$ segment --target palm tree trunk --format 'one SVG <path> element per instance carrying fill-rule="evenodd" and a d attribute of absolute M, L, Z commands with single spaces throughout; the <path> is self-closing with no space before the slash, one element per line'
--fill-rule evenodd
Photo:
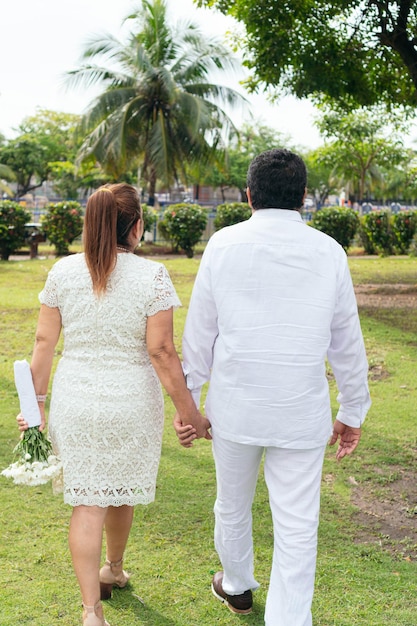
<path fill-rule="evenodd" d="M 152 168 L 151 171 L 149 181 L 149 186 L 148 205 L 153 207 L 155 203 L 156 181 L 157 177 L 156 172 L 154 168 Z"/>

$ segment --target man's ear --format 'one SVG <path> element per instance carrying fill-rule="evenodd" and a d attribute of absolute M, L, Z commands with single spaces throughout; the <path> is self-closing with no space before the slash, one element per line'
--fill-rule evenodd
<path fill-rule="evenodd" d="M 303 198 L 302 205 L 304 205 L 307 195 L 308 191 L 307 187 L 305 187 L 305 190 Z"/>
<path fill-rule="evenodd" d="M 252 204 L 252 202 L 250 190 L 248 186 L 246 189 L 247 200 L 249 205 L 252 210 L 252 213 L 254 210 Z"/>

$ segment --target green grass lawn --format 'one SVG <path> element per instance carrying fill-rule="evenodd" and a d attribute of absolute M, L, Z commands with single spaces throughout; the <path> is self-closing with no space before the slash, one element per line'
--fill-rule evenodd
<path fill-rule="evenodd" d="M 362 440 L 355 456 L 336 463 L 333 448 L 327 451 L 323 476 L 322 505 L 315 598 L 313 606 L 313 626 L 417 626 L 417 383 L 417 326 L 415 309 L 370 309 L 359 309 L 371 367 L 370 384 L 373 403 L 364 427 Z M 265 485 L 261 475 L 254 507 L 254 527 L 256 575 L 262 586 L 255 594 L 253 614 L 240 618 L 228 612 L 210 593 L 211 576 L 220 567 L 213 543 L 214 469 L 209 442 L 200 441 L 190 450 L 179 447 L 171 423 L 174 411 L 167 399 L 164 443 L 155 502 L 147 507 L 137 507 L 124 567 L 133 574 L 128 589 L 115 591 L 111 600 L 105 603 L 106 617 L 112 626 L 204 626 L 242 624 L 261 626 L 271 561 L 272 529 Z M 62 496 L 53 495 L 51 486 L 19 487 L 0 476 L 0 626 L 73 626 L 81 621 L 80 595 L 70 562 L 66 536 L 71 509 L 62 503 Z M 30 359 L 38 310 L 37 295 L 54 260 L 51 256 L 43 260 L 19 260 L 0 263 L 0 468 L 9 464 L 18 435 L 15 420 L 19 404 L 13 381 L 13 360 Z M 417 284 L 417 259 L 405 257 L 352 257 L 350 261 L 354 283 L 379 284 Z M 163 258 L 183 303 L 175 318 L 175 334 L 178 350 L 191 290 L 199 259 Z M 336 412 L 336 391 L 330 376 L 333 408 Z"/>

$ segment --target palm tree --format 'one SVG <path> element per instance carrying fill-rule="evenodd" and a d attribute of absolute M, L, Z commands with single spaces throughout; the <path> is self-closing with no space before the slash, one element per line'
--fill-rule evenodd
<path fill-rule="evenodd" d="M 204 37 L 198 27 L 190 22 L 174 25 L 168 22 L 165 0 L 142 0 L 142 6 L 125 20 L 132 20 L 136 28 L 128 37 L 126 45 L 110 35 L 92 40 L 83 54 L 84 65 L 68 74 L 71 85 L 104 85 L 104 90 L 94 101 L 82 121 L 82 131 L 86 137 L 79 154 L 80 161 L 92 153 L 108 172 L 117 177 L 133 167 L 139 168 L 138 184 L 143 180 L 148 183 L 149 203 L 153 205 L 157 179 L 169 186 L 175 181 L 186 180 L 186 165 L 197 161 L 209 163 L 215 151 L 233 124 L 222 107 L 225 103 L 232 105 L 244 102 L 244 98 L 233 89 L 208 81 L 212 70 L 223 71 L 236 68 L 238 64 L 228 49 L 217 40 Z"/>

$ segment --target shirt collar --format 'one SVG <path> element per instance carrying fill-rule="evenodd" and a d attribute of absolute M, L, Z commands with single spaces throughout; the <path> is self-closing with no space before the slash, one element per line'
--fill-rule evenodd
<path fill-rule="evenodd" d="M 267 209 L 259 209 L 253 212 L 251 218 L 252 219 L 257 219 L 255 220 L 267 218 L 278 219 L 284 220 L 291 221 L 303 222 L 302 216 L 298 210 L 294 210 L 275 208 L 269 208 Z"/>

